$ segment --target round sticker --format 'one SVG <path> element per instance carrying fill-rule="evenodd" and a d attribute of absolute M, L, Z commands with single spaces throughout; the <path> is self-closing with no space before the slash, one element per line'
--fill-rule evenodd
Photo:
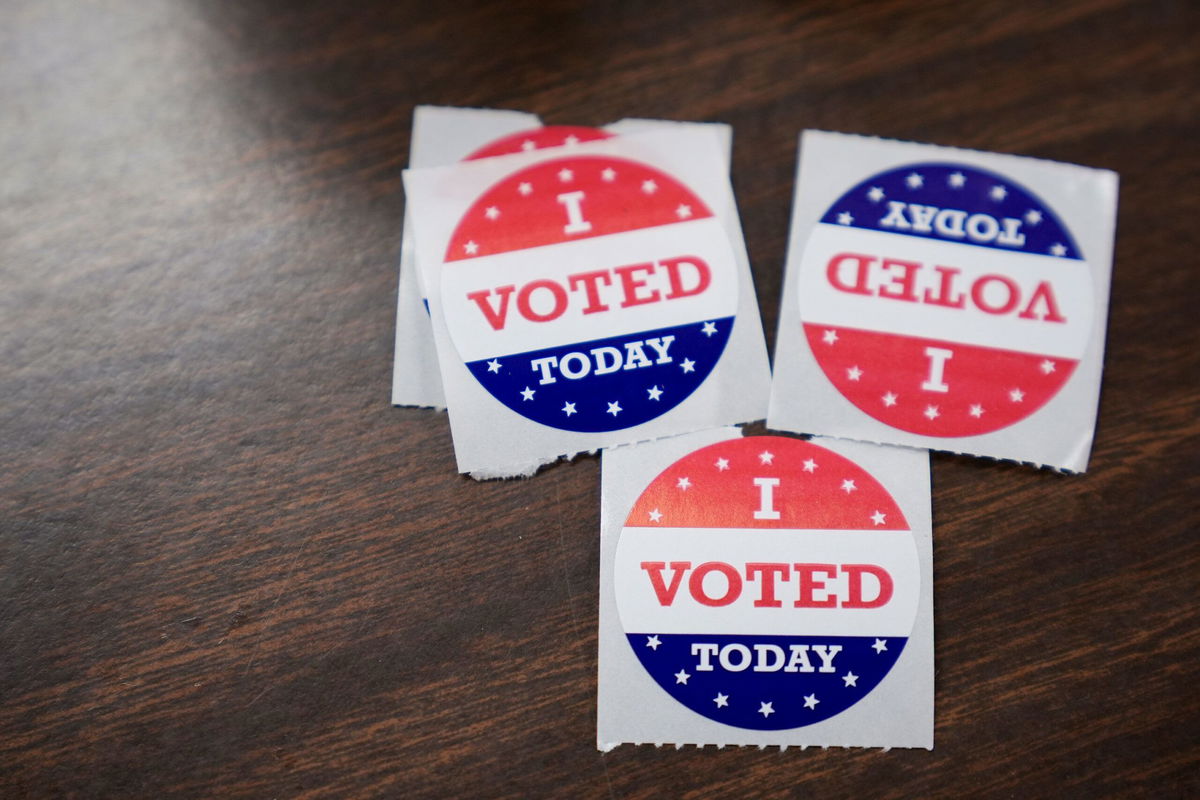
<path fill-rule="evenodd" d="M 849 401 L 875 419 L 902 430 L 927 436 L 956 437 L 988 433 L 1019 422 L 1047 403 L 1064 385 L 1082 357 L 1091 327 L 1092 295 L 1090 271 L 1070 232 L 1052 209 L 1026 188 L 1000 175 L 960 163 L 918 163 L 876 174 L 846 192 L 825 212 L 804 250 L 800 285 L 800 313 L 808 343 L 826 376 Z"/>
<path fill-rule="evenodd" d="M 614 584 L 621 623 L 634 654 L 658 685 L 690 710 L 727 725 L 760 730 L 791 729 L 819 722 L 844 711 L 872 691 L 894 666 L 911 633 L 918 605 L 920 576 L 916 545 L 902 511 L 884 487 L 860 466 L 835 452 L 803 440 L 768 436 L 732 439 L 691 452 L 658 475 L 637 499 L 620 535 L 615 560 Z"/>
<path fill-rule="evenodd" d="M 718 361 L 732 330 L 737 300 L 737 264 L 724 227 L 702 199 L 676 178 L 654 167 L 623 158 L 595 155 L 567 155 L 523 168 L 487 189 L 466 211 L 449 240 L 442 272 L 442 295 L 449 335 L 472 375 L 499 401 L 528 419 L 560 429 L 587 432 L 618 430 L 650 421 L 678 405 L 702 383 Z"/>

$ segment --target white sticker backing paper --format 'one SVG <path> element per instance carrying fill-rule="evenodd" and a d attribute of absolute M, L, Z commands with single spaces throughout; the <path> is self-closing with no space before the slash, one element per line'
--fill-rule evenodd
<path fill-rule="evenodd" d="M 576 140 L 558 148 L 532 148 L 446 167 L 405 171 L 418 269 L 428 296 L 435 342 L 460 471 L 486 478 L 523 474 L 556 457 L 763 417 L 769 388 L 769 373 L 756 299 L 728 177 L 722 136 L 714 130 L 674 126 L 667 130 Z"/>
<path fill-rule="evenodd" d="M 778 334 L 769 423 L 772 428 L 1017 460 L 1082 472 L 1086 467 L 1093 436 L 1101 376 L 1117 199 L 1117 176 L 1112 172 L 1026 158 L 807 130 L 803 133 Z"/>
<path fill-rule="evenodd" d="M 598 747 L 606 751 L 620 744 L 933 747 L 932 568 L 929 468 L 927 452 L 836 440 L 741 435 L 727 427 L 603 452 L 599 654 Z"/>
<path fill-rule="evenodd" d="M 406 207 L 404 216 L 400 258 L 397 318 L 393 368 L 392 405 L 444 408 L 445 402 L 440 380 L 427 307 L 415 266 L 415 245 L 411 227 L 411 211 Z M 540 124 L 536 115 L 516 111 L 419 106 L 414 111 L 410 151 L 410 167 L 426 167 L 452 164 L 513 134 L 537 128 Z"/>

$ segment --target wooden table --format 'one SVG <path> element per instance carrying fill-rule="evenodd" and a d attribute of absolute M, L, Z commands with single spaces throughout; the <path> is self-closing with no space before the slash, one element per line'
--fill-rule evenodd
<path fill-rule="evenodd" d="M 1200 8 L 1187 2 L 1059 2 L 1024 11 L 1017 2 L 588 4 L 520 2 L 330 3 L 257 0 L 11 0 L 0 13 L 0 797 L 556 796 L 561 797 L 1179 797 L 1200 795 L 1200 464 L 1197 250 L 1200 246 Z M 1078 477 L 944 454 L 934 456 L 937 723 L 935 751 L 594 749 L 599 461 L 585 457 L 521 482 L 476 483 L 456 474 L 445 415 L 388 406 L 398 246 L 412 107 L 419 102 L 537 111 L 550 123 L 600 124 L 625 116 L 728 121 L 736 128 L 734 179 L 769 341 L 774 338 L 798 132 L 806 126 L 1009 152 L 1117 169 L 1123 181 L 1100 426 L 1090 472 Z"/>

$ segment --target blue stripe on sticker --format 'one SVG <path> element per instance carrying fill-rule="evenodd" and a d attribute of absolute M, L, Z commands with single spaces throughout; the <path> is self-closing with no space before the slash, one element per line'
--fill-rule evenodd
<path fill-rule="evenodd" d="M 691 395 L 712 371 L 726 346 L 734 321 L 732 316 L 491 358 L 466 363 L 472 374 L 493 396 L 516 413 L 547 426 L 575 432 L 603 432 L 630 428 L 661 416 Z"/>
<path fill-rule="evenodd" d="M 821 223 L 933 239 L 996 249 L 1079 260 L 1083 258 L 1071 234 L 1049 206 L 1021 185 L 1001 175 L 962 163 L 913 163 L 869 177 L 841 196 L 822 217 Z"/>
<path fill-rule="evenodd" d="M 786 730 L 811 725 L 845 711 L 876 687 L 896 662 L 907 641 L 907 637 L 776 636 L 630 633 L 626 638 L 644 667 L 666 692 L 693 711 L 712 720 L 737 727 L 758 730 Z"/>

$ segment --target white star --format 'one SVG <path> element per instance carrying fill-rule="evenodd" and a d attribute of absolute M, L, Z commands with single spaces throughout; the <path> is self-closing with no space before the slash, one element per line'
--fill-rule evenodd
<path fill-rule="evenodd" d="M 689 359 L 685 358 L 681 363 L 681 367 L 684 373 L 689 373 L 694 371 L 694 366 L 695 362 Z"/>
<path fill-rule="evenodd" d="M 838 336 L 835 330 L 826 330 L 823 334 L 823 341 L 827 344 L 834 344 L 838 340 Z"/>
<path fill-rule="evenodd" d="M 758 712 L 765 717 L 769 717 L 770 713 L 774 713 L 773 704 L 772 702 L 761 702 Z"/>
<path fill-rule="evenodd" d="M 1024 397 L 1024 393 L 1020 388 L 1015 388 L 1009 392 L 1009 396 L 1011 401 L 1017 403 L 1022 402 Z"/>
<path fill-rule="evenodd" d="M 1001 185 L 994 185 L 990 191 L 990 196 L 993 200 L 998 202 L 1004 200 L 1007 194 L 1007 189 Z"/>
<path fill-rule="evenodd" d="M 965 185 L 966 179 L 964 175 L 960 172 L 957 171 L 948 176 L 948 183 L 951 188 L 960 188 Z"/>
<path fill-rule="evenodd" d="M 521 195 L 526 196 L 532 193 L 533 190 L 531 184 L 527 182 L 521 182 L 518 187 L 518 191 Z"/>
<path fill-rule="evenodd" d="M 473 241 L 469 241 L 464 244 L 464 250 L 468 255 L 472 255 L 476 254 L 479 248 L 479 245 Z"/>
<path fill-rule="evenodd" d="M 493 220 L 497 219 L 500 215 L 499 209 L 494 206 L 489 206 L 485 211 L 485 215 L 488 220 Z"/>
<path fill-rule="evenodd" d="M 601 173 L 602 179 L 606 182 L 611 182 L 615 180 L 616 174 L 615 170 L 611 168 L 605 168 Z"/>
<path fill-rule="evenodd" d="M 501 367 L 501 364 L 498 360 L 494 359 L 487 362 L 488 370 L 489 372 L 494 374 L 498 373 Z"/>
<path fill-rule="evenodd" d="M 891 407 L 896 405 L 897 399 L 897 395 L 889 391 L 882 396 L 882 400 L 886 407 Z"/>
<path fill-rule="evenodd" d="M 841 488 L 848 494 L 856 490 L 857 488 L 853 479 L 844 479 L 842 483 Z"/>
<path fill-rule="evenodd" d="M 926 417 L 930 420 L 937 418 L 940 414 L 938 407 L 935 405 L 928 405 L 923 413 L 925 417 Z"/>
<path fill-rule="evenodd" d="M 710 337 L 717 332 L 715 323 L 710 321 L 703 323 L 702 330 L 701 332 L 707 337 Z"/>
<path fill-rule="evenodd" d="M 680 489 L 685 491 L 692 485 L 689 479 L 685 476 L 681 477 L 677 480 L 677 487 Z"/>
<path fill-rule="evenodd" d="M 657 401 L 662 396 L 663 391 L 656 385 L 648 389 L 648 399 Z"/>
<path fill-rule="evenodd" d="M 648 194 L 652 194 L 658 189 L 656 182 L 652 180 L 647 180 L 642 183 L 641 188 L 644 193 Z"/>
<path fill-rule="evenodd" d="M 718 458 L 715 464 L 718 471 L 726 471 L 729 467 L 729 463 L 727 459 L 723 458 Z"/>
<path fill-rule="evenodd" d="M 646 646 L 656 651 L 659 646 L 661 645 L 661 641 L 657 635 L 652 635 L 647 637 Z"/>
<path fill-rule="evenodd" d="M 764 465 L 769 465 L 773 463 L 774 454 L 769 451 L 764 450 L 763 452 L 759 454 L 760 463 Z"/>
<path fill-rule="evenodd" d="M 907 186 L 911 189 L 920 189 L 923 185 L 923 176 L 918 173 L 912 172 L 906 178 Z"/>
<path fill-rule="evenodd" d="M 562 410 L 568 417 L 576 413 L 576 408 L 575 403 L 570 402 L 566 402 Z"/>
<path fill-rule="evenodd" d="M 1055 243 L 1049 248 L 1049 252 L 1056 257 L 1061 257 L 1065 255 L 1068 249 L 1061 243 Z"/>
<path fill-rule="evenodd" d="M 874 525 L 883 525 L 886 521 L 886 515 L 880 511 L 876 510 L 871 516 L 871 519 Z"/>
<path fill-rule="evenodd" d="M 1042 216 L 1041 212 L 1035 209 L 1029 209 L 1024 216 L 1026 222 L 1031 226 L 1036 226 L 1042 220 Z"/>
<path fill-rule="evenodd" d="M 855 365 L 848 369 L 847 370 L 848 379 L 852 381 L 858 381 L 862 374 L 862 370 Z"/>
<path fill-rule="evenodd" d="M 718 693 L 716 697 L 714 698 L 714 702 L 718 708 L 724 707 L 728 706 L 728 696 L 722 693 Z"/>
<path fill-rule="evenodd" d="M 606 412 L 614 416 L 615 417 L 623 410 L 617 401 L 607 403 L 609 404 Z"/>
<path fill-rule="evenodd" d="M 690 675 L 681 669 L 679 672 L 674 675 L 677 684 L 682 684 L 686 685 Z"/>
<path fill-rule="evenodd" d="M 531 389 L 527 386 L 519 393 L 522 395 L 524 401 L 528 401 L 533 399 L 536 391 Z"/>
<path fill-rule="evenodd" d="M 873 203 L 878 203 L 886 196 L 881 187 L 871 187 L 868 193 L 868 197 Z"/>
<path fill-rule="evenodd" d="M 530 152 L 538 148 L 536 144 L 533 140 L 524 140 L 521 145 L 521 149 L 526 152 Z"/>
<path fill-rule="evenodd" d="M 853 220 L 853 216 L 848 212 L 840 212 L 837 217 L 837 223 L 840 225 L 847 226 L 852 224 Z"/>
<path fill-rule="evenodd" d="M 816 697 L 815 694 L 811 694 L 804 697 L 804 704 L 805 708 L 811 709 L 815 709 L 816 705 L 820 702 Z"/>
<path fill-rule="evenodd" d="M 1048 359 L 1047 359 L 1042 361 L 1039 367 L 1042 372 L 1048 375 L 1056 371 L 1056 363 Z"/>
<path fill-rule="evenodd" d="M 680 219 L 686 219 L 692 216 L 692 211 L 691 207 L 685 204 L 680 204 L 677 208 L 675 212 Z"/>
<path fill-rule="evenodd" d="M 564 168 L 558 172 L 558 176 L 561 182 L 570 182 L 573 178 L 573 171 L 567 168 Z"/>
<path fill-rule="evenodd" d="M 563 144 L 567 146 L 575 145 L 579 143 L 579 139 L 573 135 L 568 135 L 564 140 Z"/>
<path fill-rule="evenodd" d="M 815 472 L 819 465 L 813 459 L 809 458 L 803 462 L 803 471 L 811 473 Z"/>
<path fill-rule="evenodd" d="M 856 687 L 856 682 L 859 677 L 849 670 L 842 678 L 844 682 L 844 687 Z"/>
<path fill-rule="evenodd" d="M 877 638 L 871 648 L 874 649 L 877 654 L 887 650 L 886 640 Z"/>
<path fill-rule="evenodd" d="M 656 508 L 648 512 L 649 519 L 654 522 L 659 522 L 664 515 Z"/>
<path fill-rule="evenodd" d="M 976 418 L 980 418 L 985 411 L 980 404 L 972 404 L 969 409 L 969 413 L 972 417 Z"/>

